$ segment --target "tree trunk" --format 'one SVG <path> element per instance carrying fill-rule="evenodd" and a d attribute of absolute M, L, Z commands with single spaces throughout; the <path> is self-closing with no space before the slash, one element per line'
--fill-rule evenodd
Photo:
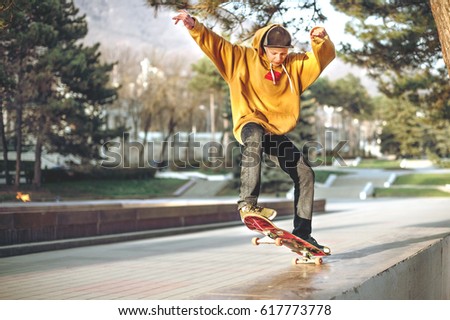
<path fill-rule="evenodd" d="M 175 130 L 177 123 L 177 122 L 174 118 L 174 114 L 171 114 L 167 125 L 168 131 L 167 135 L 163 137 L 162 146 L 162 148 L 160 154 L 160 164 L 159 168 L 163 168 L 165 164 L 165 157 L 167 151 L 167 158 L 168 162 L 170 160 L 170 156 L 168 148 L 169 144 L 169 140 L 170 138 L 173 134 Z M 174 148 L 176 147 L 175 145 Z"/>
<path fill-rule="evenodd" d="M 9 171 L 8 154 L 8 147 L 6 137 L 5 126 L 3 122 L 3 107 L 4 106 L 0 105 L 0 131 L 3 150 L 3 156 L 5 175 L 6 185 L 10 185 L 11 183 L 11 179 Z"/>
<path fill-rule="evenodd" d="M 140 149 L 139 158 L 140 163 L 144 163 L 145 153 L 146 147 L 147 149 L 147 155 L 149 155 L 150 151 L 150 149 L 149 151 L 150 146 L 148 146 L 148 132 L 150 128 L 151 124 L 152 118 L 151 116 L 146 116 L 148 117 L 143 116 L 144 120 L 143 133 L 144 131 L 143 145 L 144 147 L 141 151 Z M 147 159 L 147 164 L 145 164 L 146 167 L 150 158 Z M 153 156 L 153 150 L 151 150 L 152 154 L 152 158 Z"/>
<path fill-rule="evenodd" d="M 43 143 L 42 142 L 42 134 L 38 133 L 36 142 L 35 151 L 34 175 L 33 180 L 33 186 L 36 190 L 37 189 L 41 187 L 41 167 L 42 147 Z"/>
<path fill-rule="evenodd" d="M 444 61 L 447 67 L 448 72 L 450 77 L 450 0 L 430 0 L 430 4 L 433 16 L 437 27 L 440 43 L 441 44 Z"/>
<path fill-rule="evenodd" d="M 23 111 L 23 107 L 21 103 L 19 103 L 17 108 L 16 129 L 16 156 L 15 177 L 14 185 L 17 189 L 20 185 L 20 178 L 21 164 L 22 142 L 22 123 Z"/>
<path fill-rule="evenodd" d="M 35 157 L 34 172 L 33 183 L 33 187 L 37 189 L 41 187 L 41 178 L 42 174 L 41 169 L 41 162 L 42 148 L 42 144 L 41 139 L 38 139 L 37 143 L 36 144 Z"/>

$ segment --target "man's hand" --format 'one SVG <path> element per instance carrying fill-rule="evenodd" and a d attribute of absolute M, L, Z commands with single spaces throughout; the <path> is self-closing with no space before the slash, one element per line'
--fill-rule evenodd
<path fill-rule="evenodd" d="M 311 30 L 310 35 L 311 39 L 314 39 L 314 37 L 318 37 L 322 39 L 327 35 L 327 34 L 326 30 L 322 27 L 315 27 Z"/>
<path fill-rule="evenodd" d="M 172 20 L 175 20 L 175 24 L 176 24 L 180 21 L 182 21 L 185 27 L 190 30 L 194 28 L 195 22 L 195 20 L 189 15 L 187 11 L 183 10 L 179 10 L 179 14 L 172 18 Z"/>

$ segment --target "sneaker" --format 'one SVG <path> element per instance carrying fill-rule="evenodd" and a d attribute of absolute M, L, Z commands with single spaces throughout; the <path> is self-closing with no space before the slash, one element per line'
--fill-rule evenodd
<path fill-rule="evenodd" d="M 319 249 L 323 251 L 325 247 L 325 246 L 318 244 L 318 242 L 310 235 L 306 237 L 299 237 L 303 240 L 311 244 Z"/>
<path fill-rule="evenodd" d="M 274 209 L 266 208 L 261 207 L 256 205 L 246 205 L 239 210 L 242 222 L 243 220 L 244 222 L 244 217 L 249 214 L 255 214 L 260 215 L 265 218 L 270 220 L 274 219 L 277 214 L 277 213 Z"/>

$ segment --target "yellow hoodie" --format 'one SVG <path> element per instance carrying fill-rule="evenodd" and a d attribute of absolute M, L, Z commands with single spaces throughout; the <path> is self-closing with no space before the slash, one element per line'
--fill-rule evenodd
<path fill-rule="evenodd" d="M 312 42 L 312 52 L 300 53 L 289 53 L 283 66 L 272 68 L 261 46 L 264 34 L 275 25 L 270 25 L 260 29 L 256 32 L 252 42 L 252 48 L 233 44 L 215 33 L 196 20 L 194 28 L 190 30 L 190 34 L 202 50 L 211 60 L 229 86 L 233 121 L 233 132 L 236 139 L 242 144 L 241 131 L 244 125 L 251 122 L 260 124 L 268 133 L 279 135 L 285 134 L 295 128 L 300 115 L 300 96 L 318 77 L 323 70 L 335 58 L 335 47 L 327 35 L 324 39 L 315 36 Z M 277 73 L 275 82 L 272 78 Z"/>

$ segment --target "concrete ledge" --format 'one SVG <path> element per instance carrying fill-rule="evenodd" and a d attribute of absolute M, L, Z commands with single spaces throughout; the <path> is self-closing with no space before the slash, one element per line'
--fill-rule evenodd
<path fill-rule="evenodd" d="M 20 205 L 11 205 L 0 208 L 0 247 L 61 240 L 96 237 L 119 234 L 178 228 L 195 227 L 195 226 L 239 221 L 239 217 L 236 209 L 236 201 L 223 199 L 195 200 L 160 199 L 155 200 L 71 202 L 63 203 L 31 203 Z M 293 202 L 285 199 L 269 199 L 260 203 L 263 205 L 275 209 L 280 216 L 291 216 L 293 211 Z M 325 210 L 325 200 L 317 200 L 314 204 L 314 212 L 320 212 Z"/>
<path fill-rule="evenodd" d="M 12 245 L 0 246 L 0 258 L 55 250 L 60 250 L 95 245 L 109 244 L 121 242 L 145 239 L 189 233 L 228 227 L 241 224 L 240 220 L 234 222 L 211 224 L 207 224 L 195 226 L 179 228 L 171 228 L 147 231 L 124 233 L 101 236 L 78 238 L 59 240 L 38 242 Z"/>
<path fill-rule="evenodd" d="M 390 268 L 374 276 L 360 285 L 349 290 L 334 298 L 334 299 L 353 300 L 379 300 L 383 299 L 396 300 L 422 300 L 426 299 L 435 300 L 450 300 L 450 235 L 430 245 L 430 246 L 408 258 L 401 261 Z"/>
<path fill-rule="evenodd" d="M 287 249 L 273 246 L 252 247 L 249 240 L 255 235 L 238 221 L 178 228 L 107 235 L 0 247 L 2 249 L 29 250 L 47 246 L 46 250 L 63 249 L 67 246 L 89 245 L 83 249 L 67 252 L 63 250 L 0 259 L 2 275 L 1 299 L 102 299 L 187 300 L 267 300 L 388 299 L 449 299 L 450 253 L 450 220 L 448 214 L 449 200 L 445 198 L 408 199 L 327 202 L 327 214 L 315 216 L 314 235 L 320 242 L 331 246 L 333 254 L 326 258 L 323 266 L 303 265 L 291 266 L 289 262 L 295 255 Z M 143 240 L 163 232 L 185 233 L 196 228 L 203 228 L 208 231 L 191 235 L 181 234 L 176 237 Z M 275 223 L 284 229 L 292 227 L 292 217 L 287 215 Z M 136 239 L 143 241 L 97 246 L 90 245 Z M 233 225 L 237 226 L 211 231 L 214 227 Z M 130 202 L 126 204 L 132 207 L 149 205 Z M 218 204 L 218 199 L 210 199 L 210 205 Z M 178 207 L 190 204 L 178 202 Z"/>

